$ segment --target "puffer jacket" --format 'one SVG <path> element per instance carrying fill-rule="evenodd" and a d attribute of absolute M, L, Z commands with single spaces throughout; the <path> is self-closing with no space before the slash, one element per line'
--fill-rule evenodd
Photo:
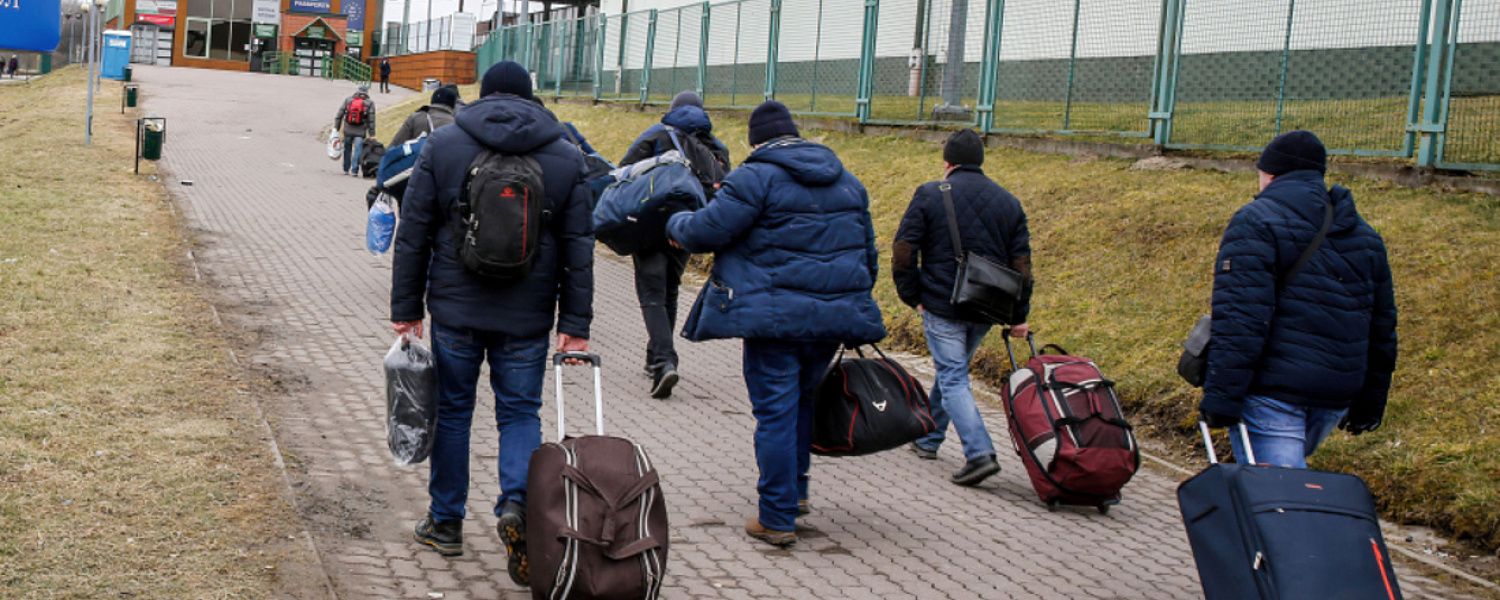
<path fill-rule="evenodd" d="M 892 252 L 893 274 L 899 296 L 904 303 L 915 308 L 919 305 L 925 310 L 945 319 L 956 319 L 957 315 L 950 303 L 957 267 L 944 200 L 938 182 L 930 182 L 918 188 L 898 228 Z M 978 166 L 959 166 L 948 177 L 963 248 L 1007 265 L 1030 278 L 1032 274 L 1027 217 L 1018 199 L 986 176 Z M 1011 324 L 1025 323 L 1030 311 L 1031 286 L 1026 286 L 1020 304 L 1011 318 Z"/>
<path fill-rule="evenodd" d="M 710 117 L 703 109 L 693 106 L 681 106 L 666 113 L 659 123 L 652 125 L 633 143 L 619 164 L 623 167 L 663 154 L 676 148 L 667 126 L 677 130 L 679 139 L 686 143 L 684 138 L 692 137 L 702 144 L 722 167 L 722 172 L 729 172 L 731 161 L 728 148 L 712 134 L 713 127 Z M 718 177 L 710 177 L 707 172 L 699 167 L 697 159 L 690 154 L 686 157 L 694 161 L 693 170 L 705 184 L 705 191 L 712 195 L 712 184 L 718 183 Z"/>
<path fill-rule="evenodd" d="M 694 253 L 716 252 L 711 275 L 684 325 L 682 335 L 692 341 L 731 338 L 872 343 L 886 336 L 880 310 L 870 292 L 878 273 L 878 257 L 866 190 L 828 147 L 788 137 L 760 147 L 726 178 L 716 197 L 703 210 L 674 214 L 668 222 L 669 237 Z"/>
<path fill-rule="evenodd" d="M 406 119 L 393 137 L 390 146 L 394 147 L 419 137 L 424 134 L 430 134 L 436 129 L 453 123 L 455 119 L 454 109 L 445 105 L 436 104 L 421 107 Z"/>
<path fill-rule="evenodd" d="M 401 225 L 396 233 L 390 319 L 399 322 L 422 320 L 425 306 L 435 322 L 451 327 L 525 337 L 545 336 L 556 321 L 558 332 L 588 338 L 592 315 L 594 241 L 589 190 L 580 177 L 582 156 L 565 140 L 555 115 L 534 101 L 508 95 L 491 95 L 472 104 L 458 115 L 455 126 L 436 129 L 424 145 L 401 205 Z M 451 225 L 470 165 L 485 146 L 507 154 L 526 154 L 540 163 L 549 219 L 545 225 L 530 275 L 517 281 L 496 281 L 470 273 L 457 258 L 459 237 Z"/>
<path fill-rule="evenodd" d="M 1341 187 L 1327 188 L 1322 175 L 1315 171 L 1296 171 L 1276 177 L 1256 199 L 1238 211 L 1225 231 L 1215 265 L 1212 330 L 1202 410 L 1233 416 L 1241 415 L 1245 395 L 1260 395 L 1299 406 L 1335 409 L 1349 408 L 1356 414 L 1383 415 L 1397 355 L 1397 312 L 1386 248 L 1380 235 L 1359 216 L 1350 191 Z M 1329 201 L 1335 216 L 1324 243 L 1302 270 L 1277 293 L 1277 279 L 1294 264 L 1321 227 Z"/>

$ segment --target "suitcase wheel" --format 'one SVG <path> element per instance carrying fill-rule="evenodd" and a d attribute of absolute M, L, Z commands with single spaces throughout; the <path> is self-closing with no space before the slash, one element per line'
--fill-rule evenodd
<path fill-rule="evenodd" d="M 1060 505 L 1062 501 L 1055 499 L 1053 500 L 1049 500 L 1046 505 L 1048 512 L 1055 512 Z"/>
<path fill-rule="evenodd" d="M 1101 505 L 1097 507 L 1098 512 L 1102 515 L 1109 515 L 1111 505 L 1105 504 L 1106 505 Z"/>

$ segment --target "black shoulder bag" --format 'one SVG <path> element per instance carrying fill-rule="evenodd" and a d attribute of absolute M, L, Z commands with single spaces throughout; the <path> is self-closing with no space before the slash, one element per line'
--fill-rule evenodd
<path fill-rule="evenodd" d="M 950 182 L 940 182 L 939 188 L 943 196 L 949 229 L 957 265 L 953 290 L 949 300 L 960 320 L 992 324 L 1010 324 L 1026 284 L 1025 276 L 994 259 L 963 250 L 959 227 L 953 203 Z"/>
<path fill-rule="evenodd" d="M 1211 337 L 1212 314 L 1202 316 L 1195 324 L 1186 340 L 1181 344 L 1184 350 L 1180 357 L 1177 369 L 1180 376 L 1193 387 L 1201 387 L 1205 384 L 1208 364 L 1208 348 Z M 1325 203 L 1325 218 L 1320 230 L 1292 266 L 1277 281 L 1276 294 L 1279 295 L 1289 281 L 1301 271 L 1316 253 L 1324 241 L 1333 221 L 1332 199 Z"/>

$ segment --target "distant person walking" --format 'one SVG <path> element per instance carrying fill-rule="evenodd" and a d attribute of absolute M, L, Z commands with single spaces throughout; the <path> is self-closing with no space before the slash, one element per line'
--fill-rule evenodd
<path fill-rule="evenodd" d="M 675 214 L 668 222 L 668 238 L 690 252 L 715 252 L 712 272 L 683 328 L 683 336 L 693 341 L 742 337 L 744 349 L 743 372 L 757 425 L 753 437 L 759 471 L 759 514 L 745 524 L 748 535 L 776 546 L 797 542 L 795 518 L 807 510 L 813 404 L 817 386 L 841 344 L 873 343 L 886 336 L 880 310 L 871 293 L 878 271 L 878 256 L 866 189 L 828 147 L 803 140 L 786 106 L 770 100 L 753 111 L 749 121 L 749 141 L 754 149 L 742 165 L 726 177 L 716 196 L 703 210 Z"/>
<path fill-rule="evenodd" d="M 340 129 L 343 136 L 344 153 L 343 158 L 343 172 L 356 177 L 361 177 L 359 160 L 365 138 L 375 132 L 375 104 L 368 94 L 368 84 L 360 84 L 356 92 L 344 101 L 336 116 L 335 127 Z"/>
<path fill-rule="evenodd" d="M 643 248 L 632 255 L 637 295 L 649 339 L 646 350 L 645 371 L 652 378 L 651 395 L 656 398 L 668 398 L 679 379 L 678 367 L 679 361 L 674 342 L 680 283 L 690 255 L 687 251 L 664 245 L 660 247 Z M 712 122 L 702 107 L 702 100 L 695 92 L 683 91 L 675 97 L 669 110 L 658 124 L 654 124 L 633 143 L 620 163 L 622 168 L 676 149 L 684 155 L 702 185 L 706 199 L 712 200 L 717 186 L 729 170 L 729 150 L 712 133 Z"/>
<path fill-rule="evenodd" d="M 388 58 L 382 58 L 382 59 L 379 65 L 380 87 L 382 93 L 389 93 L 390 89 L 389 84 L 389 80 L 391 72 L 391 65 Z"/>
<path fill-rule="evenodd" d="M 1211 428 L 1232 427 L 1244 421 L 1258 463 L 1306 469 L 1306 460 L 1336 426 L 1356 435 L 1381 427 L 1397 355 L 1397 312 L 1387 251 L 1381 236 L 1359 216 L 1350 190 L 1325 183 L 1327 149 L 1313 133 L 1298 130 L 1277 136 L 1264 150 L 1258 162 L 1261 192 L 1231 218 L 1216 257 L 1207 374 L 1200 411 Z M 1240 436 L 1231 434 L 1237 462 L 1248 462 Z M 1307 248 L 1317 246 L 1301 269 L 1286 277 Z"/>
<path fill-rule="evenodd" d="M 405 120 L 392 139 L 390 145 L 393 148 L 411 140 L 430 134 L 436 129 L 453 123 L 455 119 L 454 107 L 458 94 L 447 88 L 439 88 L 432 93 L 430 104 L 419 108 Z"/>
<path fill-rule="evenodd" d="M 919 186 L 899 226 L 893 246 L 892 270 L 900 300 L 921 312 L 926 341 L 936 369 L 935 383 L 930 396 L 930 408 L 937 427 L 928 436 L 912 443 L 911 450 L 923 459 L 935 459 L 951 421 L 963 447 L 966 464 L 950 478 L 955 484 L 973 486 L 1000 471 L 994 444 L 977 409 L 970 385 L 970 362 L 992 324 L 962 321 L 950 302 L 958 265 L 950 224 L 956 220 L 963 249 L 998 261 L 1030 278 L 1032 272 L 1027 217 L 1018 199 L 983 173 L 984 142 L 974 130 L 964 129 L 951 134 L 944 147 L 944 179 Z M 1013 334 L 1024 337 L 1028 334 L 1029 286 L 1011 320 Z M 948 202 L 940 186 L 949 185 L 954 219 L 948 217 Z"/>
<path fill-rule="evenodd" d="M 390 315 L 397 332 L 421 335 L 423 318 L 430 313 L 438 392 L 438 425 L 431 455 L 430 505 L 415 530 L 416 540 L 447 556 L 463 554 L 463 524 L 470 487 L 470 437 L 481 367 L 488 362 L 499 438 L 498 479 L 501 492 L 494 505 L 498 532 L 508 554 L 508 570 L 513 581 L 525 586 L 530 580 L 525 541 L 528 463 L 541 441 L 539 412 L 547 362 L 549 332 L 556 326 L 558 352 L 587 352 L 593 309 L 594 245 L 590 193 L 582 177 L 582 155 L 565 140 L 557 119 L 533 99 L 530 76 L 519 64 L 506 60 L 490 68 L 482 79 L 481 98 L 458 116 L 454 126 L 435 129 L 424 148 L 404 196 L 401 226 L 396 233 Z M 500 201 L 512 191 L 542 201 L 519 209 L 491 204 L 482 223 L 461 207 Z M 501 260 L 529 256 L 529 270 L 481 271 L 485 264 L 515 265 Z M 518 244 L 506 244 L 539 221 L 538 236 Z M 480 252 L 503 253 L 494 260 L 468 260 Z"/>
<path fill-rule="evenodd" d="M 9 60 L 8 69 L 9 74 L 12 79 L 16 78 L 16 74 L 19 68 L 19 63 L 17 55 L 12 55 Z"/>

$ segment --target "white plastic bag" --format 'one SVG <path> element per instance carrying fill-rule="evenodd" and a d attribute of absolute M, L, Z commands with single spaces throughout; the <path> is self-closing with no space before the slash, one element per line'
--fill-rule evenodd
<path fill-rule="evenodd" d="M 430 350 L 404 336 L 399 336 L 384 359 L 387 399 L 387 427 L 388 447 L 397 465 L 404 466 L 421 463 L 429 456 L 434 442 L 437 419 L 437 390 L 434 360 Z"/>
<path fill-rule="evenodd" d="M 378 256 L 389 250 L 392 243 L 396 221 L 396 217 L 390 204 L 388 195 L 381 193 L 370 207 L 367 218 L 367 230 L 366 241 L 367 249 L 374 255 Z"/>
<path fill-rule="evenodd" d="M 337 160 L 342 157 L 343 149 L 343 139 L 339 132 L 338 128 L 334 128 L 330 133 L 327 143 L 327 152 L 330 159 Z"/>

